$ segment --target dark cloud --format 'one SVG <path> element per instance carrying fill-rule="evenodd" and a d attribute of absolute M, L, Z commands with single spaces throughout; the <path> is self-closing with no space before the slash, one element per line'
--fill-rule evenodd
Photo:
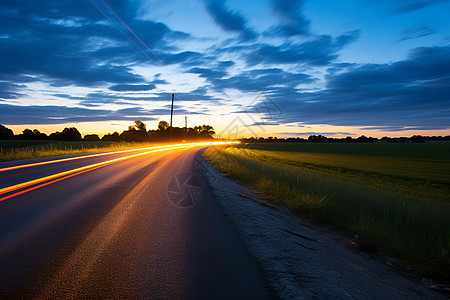
<path fill-rule="evenodd" d="M 204 65 L 209 63 L 216 58 L 209 57 L 204 54 L 199 52 L 189 51 L 184 51 L 177 53 L 165 53 L 159 56 L 165 64 L 180 64 L 187 67 L 191 66 Z"/>
<path fill-rule="evenodd" d="M 190 110 L 188 110 L 177 105 L 174 105 L 174 115 L 176 116 L 193 115 L 197 115 L 199 114 L 204 115 L 208 113 L 202 112 L 198 112 Z M 162 108 L 150 110 L 153 115 L 163 116 L 167 116 L 165 117 L 170 118 L 171 109 L 171 105 L 167 105 L 166 108 Z M 174 126 L 178 126 L 175 123 Z M 183 116 L 183 120 L 184 122 L 184 118 Z"/>
<path fill-rule="evenodd" d="M 360 36 L 360 31 L 351 31 L 334 38 L 328 35 L 323 35 L 312 37 L 307 41 L 295 44 L 287 42 L 279 46 L 275 46 L 268 44 L 256 44 L 249 46 L 240 46 L 221 49 L 223 51 L 241 54 L 245 60 L 249 65 L 264 64 L 307 64 L 313 66 L 324 66 L 329 64 L 335 60 L 338 56 L 337 52 L 341 50 L 346 46 L 356 40 Z"/>
<path fill-rule="evenodd" d="M 295 122 L 365 127 L 396 130 L 449 127 L 449 104 L 450 60 L 449 47 L 416 48 L 406 60 L 384 64 L 339 64 L 338 56 L 340 51 L 359 37 L 359 31 L 352 31 L 339 36 L 315 35 L 310 32 L 309 21 L 302 11 L 305 0 L 271 0 L 272 11 L 278 16 L 279 23 L 265 32 L 266 37 L 283 38 L 301 35 L 280 45 L 265 43 L 241 43 L 259 37 L 249 26 L 244 16 L 228 7 L 223 0 L 204 0 L 208 12 L 220 27 L 239 36 L 202 51 L 188 51 L 178 48 L 178 42 L 194 38 L 186 33 L 172 30 L 163 23 L 144 20 L 138 16 L 139 1 L 107 0 L 110 6 L 168 66 L 176 63 L 178 71 L 197 75 L 206 81 L 205 85 L 189 93 L 177 93 L 176 103 L 181 105 L 185 102 L 220 103 L 224 100 L 211 96 L 211 92 L 224 92 L 228 89 L 237 89 L 244 93 L 263 93 L 282 108 L 283 114 L 263 114 L 265 124 L 279 124 Z M 26 83 L 38 82 L 55 87 L 72 85 L 91 88 L 91 92 L 84 96 L 49 92 L 72 103 L 94 109 L 53 106 L 44 107 L 38 106 L 23 107 L 3 104 L 0 115 L 2 121 L 50 124 L 73 122 L 154 118 L 153 115 L 166 114 L 166 108 L 151 110 L 136 107 L 113 111 L 102 109 L 109 104 L 136 106 L 136 101 L 157 101 L 170 103 L 170 93 L 150 93 L 156 85 L 169 83 L 158 74 L 150 81 L 135 72 L 135 67 L 154 68 L 162 65 L 131 33 L 129 37 L 147 54 L 145 55 L 128 40 L 88 1 L 51 0 L 38 2 L 27 0 L 1 0 L 0 5 L 0 27 L 2 31 L 0 41 L 0 98 L 12 100 L 27 95 Z M 445 0 L 398 0 L 396 14 L 414 11 Z M 310 75 L 310 66 L 314 70 L 327 70 L 323 90 L 306 92 L 301 85 L 314 83 L 319 80 Z M 432 29 L 425 27 L 414 27 L 402 33 L 402 40 L 422 37 L 435 33 Z M 198 113 L 209 108 L 205 106 L 193 112 L 179 106 L 179 113 Z M 91 0 L 111 17 L 101 0 Z M 120 28 L 127 31 L 123 25 L 117 22 Z M 152 64 L 147 55 L 157 62 Z M 253 107 L 256 112 L 264 110 Z"/>
<path fill-rule="evenodd" d="M 399 0 L 396 8 L 391 12 L 396 13 L 407 13 L 419 10 L 438 3 L 446 2 L 449 0 Z"/>
<path fill-rule="evenodd" d="M 153 113 L 151 111 L 147 111 L 140 107 L 128 108 L 114 111 L 110 110 L 102 110 L 60 106 L 17 106 L 4 104 L 0 104 L 0 118 L 3 124 L 11 125 L 34 124 L 60 124 L 72 122 L 108 121 L 117 121 L 121 120 L 132 121 L 139 119 L 143 121 L 156 120 Z"/>
<path fill-rule="evenodd" d="M 149 102 L 157 101 L 161 102 L 165 101 L 169 103 L 171 99 L 171 94 L 167 93 L 153 93 L 149 96 L 139 93 L 126 93 L 120 94 L 112 93 L 108 93 L 101 91 L 96 91 L 83 96 L 73 96 L 69 94 L 53 94 L 53 96 L 65 99 L 77 101 L 77 104 L 88 107 L 101 107 L 107 104 L 136 105 L 136 102 L 140 102 L 144 101 Z M 193 102 L 197 101 L 206 102 L 212 101 L 213 102 L 219 102 L 220 100 L 214 97 L 208 95 L 206 89 L 200 88 L 188 93 L 176 93 L 176 102 Z"/>
<path fill-rule="evenodd" d="M 270 35 L 292 36 L 299 35 L 305 35 L 309 34 L 309 20 L 302 14 L 301 10 L 304 4 L 305 0 L 271 0 L 272 9 L 275 14 L 281 18 L 281 24 L 280 24 L 269 29 L 266 33 Z"/>
<path fill-rule="evenodd" d="M 402 32 L 402 36 L 399 41 L 403 41 L 406 40 L 419 38 L 427 36 L 435 33 L 436 32 L 435 30 L 425 26 L 421 26 L 417 27 L 413 27 L 406 30 Z"/>
<path fill-rule="evenodd" d="M 259 122 L 255 122 L 250 125 L 251 126 L 272 126 L 283 125 L 279 122 L 275 122 L 271 121 L 273 122 L 257 121 Z"/>
<path fill-rule="evenodd" d="M 443 127 L 427 126 L 417 127 L 397 126 L 374 126 L 372 127 L 364 127 L 359 129 L 362 130 L 376 130 L 390 132 L 394 131 L 396 132 L 412 130 L 438 130 L 443 129 Z"/>
<path fill-rule="evenodd" d="M 0 80 L 15 82 L 43 81 L 55 86 L 64 86 L 71 85 L 91 87 L 107 83 L 122 84 L 145 83 L 144 78 L 133 72 L 130 66 L 139 63 L 152 63 L 149 59 L 121 34 L 119 30 L 109 23 L 90 1 L 47 1 L 40 3 L 38 9 L 34 1 L 17 0 L 0 2 L 0 25 L 3 37 L 0 41 L 0 65 L 2 65 Z M 167 42 L 182 39 L 190 36 L 184 33 L 171 30 L 163 23 L 137 19 L 137 4 L 133 1 L 121 1 L 116 0 L 107 2 L 123 19 L 131 25 L 138 36 L 155 50 L 167 48 Z M 157 60 L 129 31 L 128 36 L 151 57 Z M 103 2 L 94 1 L 100 8 Z M 104 12 L 108 14 L 107 8 L 103 6 Z"/>
<path fill-rule="evenodd" d="M 215 91 L 223 91 L 226 89 L 234 88 L 244 92 L 260 92 L 262 91 L 269 92 L 275 89 L 286 88 L 293 88 L 299 84 L 310 83 L 316 81 L 311 76 L 301 73 L 291 73 L 278 68 L 260 69 L 256 69 L 242 72 L 236 76 L 227 77 L 227 73 L 222 71 L 213 70 L 205 68 L 192 68 L 186 72 L 198 74 L 201 77 L 207 79 Z"/>
<path fill-rule="evenodd" d="M 286 123 L 293 122 L 301 122 L 311 124 L 323 124 L 343 126 L 383 126 L 406 127 L 427 129 L 431 127 L 441 129 L 450 127 L 450 108 L 448 96 L 450 91 L 450 46 L 445 47 L 428 47 L 418 48 L 412 51 L 408 59 L 388 64 L 364 64 L 335 75 L 329 75 L 326 79 L 326 89 L 315 92 L 301 92 L 297 90 L 276 90 L 268 95 L 283 109 L 284 113 L 276 119 Z"/>
<path fill-rule="evenodd" d="M 235 32 L 239 34 L 241 39 L 246 40 L 250 40 L 256 38 L 256 33 L 249 28 L 246 21 L 242 15 L 237 12 L 229 10 L 225 5 L 225 0 L 205 0 L 206 9 L 213 19 L 216 24 L 220 26 L 223 30 L 231 32 Z"/>
<path fill-rule="evenodd" d="M 118 85 L 114 85 L 109 87 L 110 90 L 115 91 L 122 91 L 120 92 L 127 91 L 149 91 L 154 89 L 157 87 L 153 84 L 137 85 L 119 84 Z"/>
<path fill-rule="evenodd" d="M 22 94 L 15 92 L 18 90 L 23 87 L 23 85 L 19 85 L 7 82 L 0 81 L 0 99 L 16 99 L 20 96 L 22 96 Z"/>
<path fill-rule="evenodd" d="M 220 61 L 218 65 L 218 69 L 221 70 L 226 70 L 231 67 L 235 65 L 235 62 L 231 61 Z"/>

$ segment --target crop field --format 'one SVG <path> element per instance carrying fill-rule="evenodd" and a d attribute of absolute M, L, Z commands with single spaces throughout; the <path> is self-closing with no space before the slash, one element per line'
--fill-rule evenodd
<path fill-rule="evenodd" d="M 95 152 L 125 150 L 135 148 L 152 146 L 148 143 L 134 143 L 118 142 L 96 141 L 60 141 L 38 140 L 0 140 L 0 161 L 5 161 L 43 157 L 59 155 L 73 154 Z"/>
<path fill-rule="evenodd" d="M 274 201 L 287 207 L 305 217 L 320 223 L 331 224 L 348 232 L 373 241 L 378 247 L 415 267 L 424 274 L 450 280 L 450 143 L 405 144 L 369 143 L 365 144 L 297 143 L 252 144 L 233 147 L 217 147 L 208 149 L 205 153 L 206 158 L 227 175 L 237 179 L 257 189 Z"/>

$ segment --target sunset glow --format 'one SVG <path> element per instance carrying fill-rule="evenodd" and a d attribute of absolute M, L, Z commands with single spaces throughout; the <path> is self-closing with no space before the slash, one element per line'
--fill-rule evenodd
<path fill-rule="evenodd" d="M 83 135 L 122 132 L 137 119 L 145 122 L 148 129 L 156 129 L 159 121 L 170 119 L 171 93 L 175 94 L 173 125 L 183 127 L 187 116 L 189 126 L 208 124 L 213 126 L 217 136 L 235 139 L 245 137 L 305 137 L 316 134 L 332 137 L 384 136 L 393 137 L 419 135 L 450 135 L 449 87 L 448 82 L 450 57 L 448 12 L 450 8 L 450 1 L 329 1 L 228 0 L 174 1 L 123 1 L 91 0 L 87 1 L 56 1 L 43 6 L 17 1 L 7 1 L 0 4 L 4 24 L 0 38 L 3 70 L 0 75 L 0 123 L 20 134 L 25 128 L 36 129 L 47 134 L 69 127 L 76 127 Z"/>

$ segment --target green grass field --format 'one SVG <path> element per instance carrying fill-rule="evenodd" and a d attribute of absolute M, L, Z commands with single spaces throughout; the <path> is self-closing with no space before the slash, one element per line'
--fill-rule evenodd
<path fill-rule="evenodd" d="M 210 148 L 205 152 L 205 156 L 228 176 L 233 177 L 256 188 L 275 201 L 306 217 L 321 223 L 332 224 L 350 233 L 375 242 L 379 247 L 414 266 L 423 273 L 436 277 L 450 279 L 450 143 L 398 144 L 376 143 L 362 144 L 290 143 L 252 144 L 226 148 L 222 147 Z"/>
<path fill-rule="evenodd" d="M 111 151 L 124 150 L 143 147 L 148 147 L 154 145 L 149 143 L 135 143 L 115 142 L 93 141 L 60 141 L 38 140 L 0 140 L 0 161 L 6 161 L 24 159 L 62 155 L 95 152 Z"/>

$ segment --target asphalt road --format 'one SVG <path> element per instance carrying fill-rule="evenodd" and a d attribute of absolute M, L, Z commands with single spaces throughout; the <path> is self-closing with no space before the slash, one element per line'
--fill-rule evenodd
<path fill-rule="evenodd" d="M 171 299 L 264 299 L 269 297 L 262 277 L 253 259 L 249 256 L 234 229 L 225 219 L 205 181 L 201 169 L 195 162 L 201 147 L 186 149 L 167 150 L 138 156 L 89 169 L 47 185 L 50 179 L 4 193 L 0 198 L 41 185 L 43 186 L 0 202 L 0 298 L 89 298 L 93 297 Z M 136 153 L 121 153 L 112 155 L 89 158 L 0 172 L 0 190 L 28 181 L 126 156 Z M 11 166 L 50 159 L 1 163 L 0 169 Z"/>

